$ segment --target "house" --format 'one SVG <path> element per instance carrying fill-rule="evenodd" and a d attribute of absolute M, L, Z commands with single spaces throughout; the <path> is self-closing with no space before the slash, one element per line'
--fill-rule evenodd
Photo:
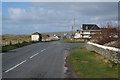
<path fill-rule="evenodd" d="M 42 35 L 40 33 L 36 32 L 32 34 L 31 37 L 31 41 L 41 41 L 42 39 Z"/>
<path fill-rule="evenodd" d="M 82 24 L 80 32 L 81 36 L 82 39 L 89 40 L 92 38 L 98 37 L 96 34 L 100 33 L 101 31 L 99 27 L 95 24 Z"/>
<path fill-rule="evenodd" d="M 55 35 L 49 36 L 54 39 L 59 39 L 59 36 L 58 36 L 54 34 Z"/>
<path fill-rule="evenodd" d="M 83 37 L 82 36 L 80 33 L 80 30 L 76 30 L 78 31 L 74 34 L 74 39 L 78 39 Z"/>

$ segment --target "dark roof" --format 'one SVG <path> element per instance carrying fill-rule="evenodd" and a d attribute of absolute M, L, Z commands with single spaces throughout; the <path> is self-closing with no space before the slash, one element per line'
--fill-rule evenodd
<path fill-rule="evenodd" d="M 31 35 L 42 35 L 40 33 L 36 32 Z"/>
<path fill-rule="evenodd" d="M 82 24 L 82 29 L 85 30 L 100 30 L 100 28 L 95 24 Z"/>

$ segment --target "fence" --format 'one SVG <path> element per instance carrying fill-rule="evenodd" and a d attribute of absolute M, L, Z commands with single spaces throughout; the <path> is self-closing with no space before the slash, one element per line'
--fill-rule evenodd
<path fill-rule="evenodd" d="M 88 42 L 87 45 L 88 43 L 87 48 L 89 50 L 94 51 L 100 54 L 106 58 L 116 63 L 120 63 L 120 49 L 114 47 L 110 47 L 97 44 L 96 43 Z"/>

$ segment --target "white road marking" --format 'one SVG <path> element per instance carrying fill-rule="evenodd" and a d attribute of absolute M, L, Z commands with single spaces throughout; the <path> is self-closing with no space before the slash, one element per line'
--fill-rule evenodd
<path fill-rule="evenodd" d="M 44 50 L 41 50 L 42 53 Z"/>
<path fill-rule="evenodd" d="M 11 68 L 5 71 L 5 73 L 6 73 L 14 69 L 22 64 L 26 62 L 26 60 L 23 61 Z M 32 56 L 29 58 L 32 58 L 39 54 L 40 53 L 37 53 Z M 47 49 L 43 49 L 43 50 L 40 51 L 42 52 L 46 50 Z M 6 53 L 1 53 L 4 54 Z"/>
<path fill-rule="evenodd" d="M 40 51 L 42 52 L 46 50 L 47 49 L 43 49 L 43 50 Z"/>
<path fill-rule="evenodd" d="M 11 68 L 5 71 L 5 73 L 6 73 L 14 69 L 22 64 L 26 62 L 26 60 L 23 61 Z"/>
<path fill-rule="evenodd" d="M 29 58 L 32 58 L 39 54 L 40 53 L 37 53 L 33 55 Z M 42 52 L 46 50 L 47 49 L 43 49 L 43 50 L 40 51 Z"/>
<path fill-rule="evenodd" d="M 37 53 L 32 56 L 29 58 L 32 58 L 39 54 L 40 53 Z"/>

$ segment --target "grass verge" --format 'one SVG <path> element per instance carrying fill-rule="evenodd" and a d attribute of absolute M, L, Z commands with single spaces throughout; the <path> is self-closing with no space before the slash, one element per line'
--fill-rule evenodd
<path fill-rule="evenodd" d="M 5 46 L 2 47 L 2 52 L 4 52 L 18 48 L 29 45 L 34 43 L 38 43 L 40 41 L 33 41 L 29 42 L 25 42 L 18 44 Z M 53 40 L 49 41 L 42 41 L 45 42 L 58 41 L 56 40 Z M 0 52 L 1 52 L 1 51 L 0 50 Z"/>
<path fill-rule="evenodd" d="M 5 46 L 2 47 L 2 52 L 4 52 L 14 49 L 18 48 L 29 45 L 35 43 L 37 43 L 39 41 L 35 42 L 31 41 L 33 42 L 25 42 L 18 44 Z"/>
<path fill-rule="evenodd" d="M 92 51 L 88 51 L 85 47 L 76 47 L 71 49 L 80 49 L 80 51 L 75 51 L 71 52 L 70 56 L 68 58 L 68 62 L 77 75 L 78 76 L 81 78 L 118 78 L 118 67 L 117 65 L 111 66 L 109 66 L 113 64 L 112 63 L 108 63 L 110 64 L 102 62 L 102 60 L 100 59 L 102 56 L 97 54 L 96 53 Z M 95 56 L 97 55 L 97 57 Z"/>
<path fill-rule="evenodd" d="M 77 40 L 69 40 L 65 41 L 62 41 L 62 43 L 85 43 L 85 41 Z"/>

